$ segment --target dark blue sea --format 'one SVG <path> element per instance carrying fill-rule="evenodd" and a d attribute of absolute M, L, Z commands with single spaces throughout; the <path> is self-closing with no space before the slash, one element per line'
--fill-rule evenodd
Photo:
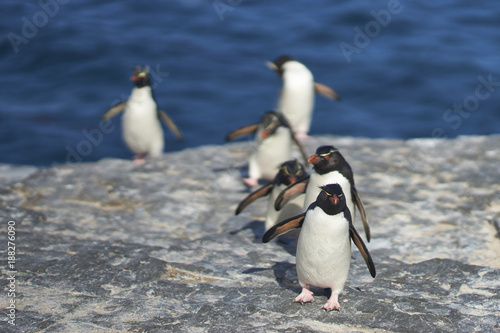
<path fill-rule="evenodd" d="M 0 58 L 0 163 L 23 164 L 45 166 L 68 161 L 94 161 L 106 157 L 130 159 L 132 155 L 121 139 L 120 117 L 115 118 L 110 127 L 101 128 L 100 117 L 112 105 L 127 98 L 133 86 L 130 80 L 133 65 L 149 65 L 154 74 L 153 81 L 156 98 L 161 108 L 169 113 L 184 133 L 185 141 L 179 141 L 166 129 L 166 151 L 175 151 L 207 144 L 223 144 L 225 135 L 235 128 L 259 121 L 262 113 L 275 107 L 281 83 L 280 78 L 265 66 L 265 62 L 284 54 L 290 55 L 309 66 L 317 81 L 335 88 L 343 100 L 337 103 L 317 95 L 311 135 L 327 134 L 376 138 L 455 137 L 459 135 L 485 135 L 500 132 L 500 5 L 498 1 L 432 0 L 334 1 L 328 0 L 304 1 L 204 0 L 136 1 L 49 0 L 31 1 L 7 0 L 2 2 Z"/>

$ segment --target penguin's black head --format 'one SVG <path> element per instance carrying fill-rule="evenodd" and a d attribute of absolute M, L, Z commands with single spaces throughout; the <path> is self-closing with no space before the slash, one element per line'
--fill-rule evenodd
<path fill-rule="evenodd" d="M 269 136 L 274 134 L 280 126 L 286 125 L 286 120 L 284 120 L 282 114 L 276 111 L 269 111 L 265 113 L 264 112 L 261 123 L 262 132 L 261 133 L 261 139 L 264 139 Z"/>
<path fill-rule="evenodd" d="M 286 55 L 281 55 L 283 56 L 278 57 L 273 63 L 275 67 L 276 72 L 281 76 L 282 75 L 284 70 L 283 67 L 284 64 L 289 61 L 294 61 L 295 59 L 290 56 Z"/>
<path fill-rule="evenodd" d="M 139 88 L 146 86 L 150 86 L 149 68 L 147 66 L 145 67 L 139 66 L 135 66 L 133 70 L 134 70 L 134 74 L 131 76 L 130 80 L 135 82 L 135 86 Z"/>
<path fill-rule="evenodd" d="M 307 175 L 302 164 L 297 161 L 297 158 L 283 163 L 280 165 L 278 173 L 275 180 L 276 185 L 280 185 L 283 184 L 287 186 L 292 184 L 301 179 Z"/>
<path fill-rule="evenodd" d="M 340 185 L 335 183 L 336 184 L 330 184 L 320 187 L 321 191 L 317 198 L 317 202 L 318 206 L 322 208 L 324 212 L 330 215 L 335 215 L 347 209 L 345 196 Z"/>
<path fill-rule="evenodd" d="M 322 174 L 338 169 L 340 165 L 344 160 L 342 156 L 337 149 L 333 146 L 321 146 L 317 148 L 316 153 L 310 156 L 307 162 L 314 165 L 314 169 L 317 173 Z"/>

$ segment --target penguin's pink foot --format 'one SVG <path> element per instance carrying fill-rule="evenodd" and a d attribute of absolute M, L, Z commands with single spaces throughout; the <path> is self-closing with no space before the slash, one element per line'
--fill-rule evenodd
<path fill-rule="evenodd" d="M 298 132 L 295 134 L 295 138 L 298 140 L 307 140 L 312 138 L 305 132 Z"/>
<path fill-rule="evenodd" d="M 141 165 L 145 164 L 145 154 L 137 154 L 133 161 L 134 164 L 137 165 Z"/>
<path fill-rule="evenodd" d="M 340 305 L 338 302 L 338 295 L 334 294 L 332 294 L 329 300 L 324 304 L 322 308 L 328 312 L 329 311 L 335 310 L 338 311 L 340 310 Z"/>
<path fill-rule="evenodd" d="M 314 302 L 313 292 L 306 288 L 302 288 L 302 292 L 294 299 L 294 302 L 299 303 L 303 303 Z"/>
<path fill-rule="evenodd" d="M 242 180 L 246 185 L 250 187 L 254 187 L 258 185 L 258 179 L 256 178 L 243 178 Z"/>

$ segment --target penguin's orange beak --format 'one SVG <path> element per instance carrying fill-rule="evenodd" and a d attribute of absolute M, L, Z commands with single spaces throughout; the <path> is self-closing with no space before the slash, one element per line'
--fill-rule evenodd
<path fill-rule="evenodd" d="M 269 131 L 265 129 L 263 130 L 261 135 L 262 139 L 264 139 L 269 135 Z"/>
<path fill-rule="evenodd" d="M 134 75 L 130 77 L 130 80 L 136 82 L 138 78 L 137 75 Z"/>
<path fill-rule="evenodd" d="M 292 176 L 290 178 L 290 184 L 294 184 L 296 181 L 296 177 Z"/>
<path fill-rule="evenodd" d="M 339 201 L 338 197 L 335 195 L 332 197 L 330 197 L 330 201 L 331 201 L 333 205 L 337 205 Z"/>
<path fill-rule="evenodd" d="M 313 164 L 314 164 L 320 161 L 321 157 L 315 154 L 313 155 L 311 155 L 308 159 L 308 163 Z"/>

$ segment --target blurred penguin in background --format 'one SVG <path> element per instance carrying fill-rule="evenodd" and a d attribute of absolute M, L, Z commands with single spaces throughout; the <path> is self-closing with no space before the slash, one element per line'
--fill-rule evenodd
<path fill-rule="evenodd" d="M 308 161 L 302 146 L 295 138 L 286 118 L 280 112 L 274 111 L 269 111 L 264 114 L 260 123 L 245 126 L 237 129 L 226 136 L 226 142 L 242 136 L 250 134 L 256 134 L 257 146 L 249 161 L 249 177 L 243 179 L 244 183 L 252 188 L 258 184 L 259 178 L 270 181 L 274 179 L 281 164 L 286 161 L 292 159 L 292 142 L 296 143 L 305 161 Z"/>
<path fill-rule="evenodd" d="M 170 117 L 163 111 L 159 109 L 153 95 L 148 67 L 135 66 L 131 79 L 135 84 L 129 99 L 112 107 L 102 117 L 103 120 L 107 120 L 123 111 L 122 126 L 123 138 L 126 144 L 136 155 L 133 163 L 140 164 L 145 164 L 145 156 L 157 157 L 162 154 L 164 146 L 164 137 L 160 119 L 161 118 L 178 138 L 182 140 L 182 134 Z"/>
<path fill-rule="evenodd" d="M 283 82 L 278 104 L 278 110 L 282 112 L 288 120 L 296 138 L 300 140 L 308 138 L 308 134 L 312 119 L 312 113 L 314 106 L 314 96 L 315 92 L 323 95 L 334 100 L 340 100 L 338 94 L 328 86 L 315 82 L 313 75 L 307 67 L 293 58 L 285 55 L 280 57 L 273 62 L 269 62 L 266 64 L 282 78 Z"/>

